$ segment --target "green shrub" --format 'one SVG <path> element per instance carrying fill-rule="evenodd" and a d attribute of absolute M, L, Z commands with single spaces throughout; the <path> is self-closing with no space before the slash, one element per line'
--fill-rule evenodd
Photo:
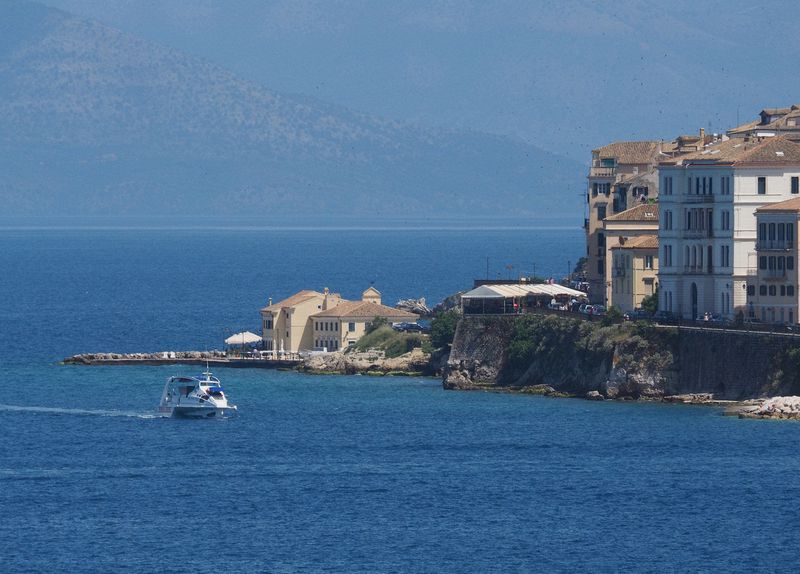
<path fill-rule="evenodd" d="M 369 334 L 378 329 L 385 326 L 391 326 L 388 320 L 384 317 L 374 317 L 373 320 L 366 324 L 365 329 L 365 333 Z"/>
<path fill-rule="evenodd" d="M 430 341 L 434 348 L 442 348 L 451 345 L 453 340 L 457 324 L 461 317 L 457 310 L 449 310 L 449 311 L 437 313 L 431 322 Z"/>

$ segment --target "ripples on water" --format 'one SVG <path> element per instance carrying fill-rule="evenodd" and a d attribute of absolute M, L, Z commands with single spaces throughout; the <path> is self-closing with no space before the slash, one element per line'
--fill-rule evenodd
<path fill-rule="evenodd" d="M 217 372 L 240 411 L 228 420 L 197 421 L 159 418 L 154 410 L 167 376 L 197 371 L 187 367 L 85 367 L 56 365 L 60 356 L 79 351 L 179 349 L 219 341 L 227 324 L 257 328 L 255 310 L 266 298 L 308 286 L 336 285 L 353 297 L 372 274 L 390 299 L 423 293 L 434 299 L 468 283 L 484 242 L 536 255 L 547 245 L 580 240 L 555 233 L 485 232 L 469 239 L 446 233 L 344 235 L 335 240 L 357 250 L 352 262 L 343 265 L 327 233 L 221 233 L 215 234 L 103 232 L 0 235 L 1 354 L 5 377 L 0 407 L 0 500 L 1 571 L 270 572 L 791 571 L 795 555 L 799 424 L 724 418 L 715 408 L 592 402 L 494 394 L 444 392 L 436 380 L 357 377 L 314 377 L 290 373 L 221 369 Z"/>

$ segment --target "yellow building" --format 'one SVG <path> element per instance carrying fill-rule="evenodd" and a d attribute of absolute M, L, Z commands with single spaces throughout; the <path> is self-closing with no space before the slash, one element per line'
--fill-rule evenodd
<path fill-rule="evenodd" d="M 654 293 L 657 283 L 658 255 L 659 205 L 655 204 L 642 204 L 606 218 L 603 222 L 603 229 L 606 239 L 605 271 L 606 281 L 606 299 L 608 307 L 614 305 L 624 312 L 640 307 L 642 298 Z"/>
<path fill-rule="evenodd" d="M 609 302 L 625 313 L 641 307 L 643 298 L 654 295 L 657 285 L 658 261 L 658 240 L 656 235 L 645 235 L 622 241 L 610 250 L 612 265 Z"/>
<path fill-rule="evenodd" d="M 418 319 L 417 315 L 382 305 L 380 292 L 372 286 L 363 292 L 361 301 L 349 301 L 326 289 L 321 293 L 307 289 L 275 304 L 271 304 L 261 310 L 264 347 L 269 351 L 292 353 L 314 350 L 336 351 L 355 344 L 365 332 L 367 324 L 377 317 L 383 318 L 392 323 L 403 322 L 414 322 Z"/>

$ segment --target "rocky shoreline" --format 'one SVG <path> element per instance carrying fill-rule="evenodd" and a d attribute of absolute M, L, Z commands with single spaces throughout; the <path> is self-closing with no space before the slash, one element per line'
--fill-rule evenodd
<path fill-rule="evenodd" d="M 444 388 L 541 396 L 556 398 L 580 398 L 593 401 L 641 401 L 674 404 L 724 407 L 726 416 L 754 419 L 800 420 L 800 396 L 780 396 L 739 401 L 714 398 L 713 393 L 691 393 L 668 395 L 650 392 L 652 385 L 639 381 L 631 385 L 625 376 L 619 376 L 601 386 L 602 392 L 594 390 L 583 393 L 566 392 L 547 384 L 508 386 L 498 385 L 488 376 L 482 382 L 474 380 L 475 370 L 470 378 L 462 380 L 458 375 L 458 365 L 448 362 L 448 353 L 441 352 L 430 354 L 418 348 L 398 357 L 386 357 L 383 351 L 339 352 L 315 355 L 299 360 L 283 362 L 288 366 L 303 373 L 325 375 L 411 376 L 443 376 Z M 125 365 L 202 364 L 206 362 L 215 365 L 260 367 L 258 360 L 229 358 L 222 350 L 149 353 L 92 353 L 75 355 L 64 359 L 61 363 L 69 365 Z M 461 384 L 447 385 L 448 377 L 457 379 Z M 279 366 L 274 361 L 271 366 Z"/>

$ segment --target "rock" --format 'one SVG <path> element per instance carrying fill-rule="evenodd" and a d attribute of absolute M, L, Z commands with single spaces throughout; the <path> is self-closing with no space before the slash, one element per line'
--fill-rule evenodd
<path fill-rule="evenodd" d="M 585 398 L 588 400 L 598 401 L 602 401 L 606 398 L 599 392 L 595 390 L 586 393 Z"/>
<path fill-rule="evenodd" d="M 386 374 L 391 373 L 396 376 L 401 373 L 414 375 L 430 372 L 430 354 L 424 352 L 419 347 L 410 352 L 395 358 L 385 358 L 383 351 L 351 352 L 341 351 L 314 355 L 304 360 L 301 370 L 312 373 L 325 374 L 338 374 L 375 373 Z"/>
<path fill-rule="evenodd" d="M 636 372 L 630 374 L 626 369 L 619 367 L 612 368 L 607 381 L 602 385 L 601 390 L 606 397 L 612 399 L 616 398 L 649 399 L 660 398 L 664 396 L 665 380 L 661 373 Z"/>
<path fill-rule="evenodd" d="M 738 413 L 739 418 L 756 418 L 789 419 L 800 420 L 800 397 L 796 396 L 778 396 L 766 400 L 759 406 L 749 406 L 741 409 Z"/>
<path fill-rule="evenodd" d="M 713 402 L 714 398 L 712 393 L 691 393 L 685 394 L 663 396 L 662 401 L 670 403 L 695 404 L 708 404 Z"/>
<path fill-rule="evenodd" d="M 461 296 L 466 291 L 461 291 L 447 297 L 433 308 L 432 314 L 435 314 L 445 312 L 454 309 L 460 310 L 461 300 Z"/>
<path fill-rule="evenodd" d="M 423 317 L 432 315 L 432 310 L 426 305 L 426 301 L 424 297 L 417 299 L 404 299 L 400 300 L 396 303 L 395 308 L 417 314 Z"/>

